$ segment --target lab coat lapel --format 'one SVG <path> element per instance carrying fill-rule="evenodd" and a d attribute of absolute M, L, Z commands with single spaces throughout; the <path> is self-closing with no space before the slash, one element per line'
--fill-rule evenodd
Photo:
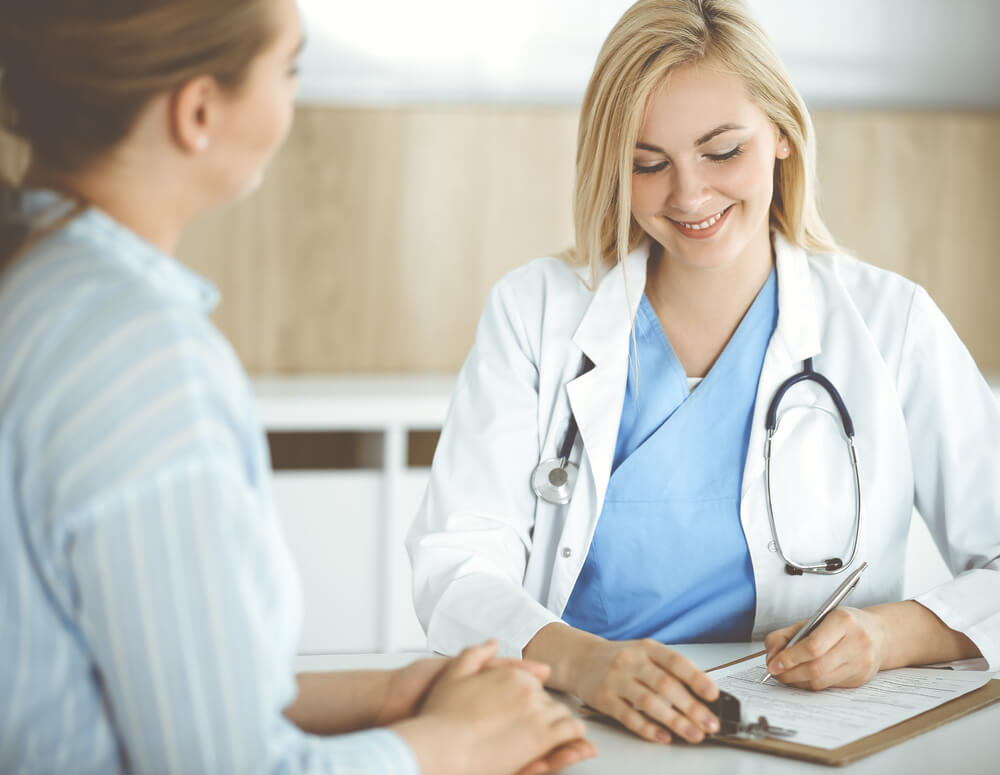
<path fill-rule="evenodd" d="M 627 256 L 625 262 L 615 266 L 602 278 L 572 340 L 594 364 L 594 368 L 569 384 L 567 390 L 593 476 L 597 508 L 594 512 L 599 513 L 607 489 L 620 421 L 626 383 L 631 326 L 644 290 L 649 246 L 644 244 Z"/>
<path fill-rule="evenodd" d="M 791 245 L 779 234 L 775 234 L 776 267 L 778 278 L 778 317 L 777 324 L 765 357 L 758 386 L 741 492 L 744 501 L 750 491 L 763 483 L 765 428 L 766 413 L 773 397 L 781 384 L 794 374 L 802 370 L 804 360 L 820 353 L 818 307 L 812 288 L 809 267 L 805 252 L 801 248 Z M 797 389 L 797 405 L 815 403 L 819 394 L 807 385 Z M 790 417 L 788 431 L 792 430 L 797 420 Z"/>

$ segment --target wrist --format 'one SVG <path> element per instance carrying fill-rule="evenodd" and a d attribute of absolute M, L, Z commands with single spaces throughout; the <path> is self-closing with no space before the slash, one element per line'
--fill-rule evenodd
<path fill-rule="evenodd" d="M 378 672 L 372 697 L 376 698 L 370 711 L 371 715 L 370 726 L 382 727 L 399 720 L 400 716 L 393 707 L 394 703 L 394 693 L 391 689 L 398 670 L 384 670 Z"/>
<path fill-rule="evenodd" d="M 604 645 L 606 641 L 601 637 L 579 630 L 561 622 L 554 622 L 543 627 L 526 646 L 523 651 L 524 658 L 550 665 L 551 674 L 545 684 L 549 688 L 573 695 L 579 696 L 578 679 L 583 672 L 593 650 Z"/>
<path fill-rule="evenodd" d="M 888 669 L 965 658 L 979 655 L 979 650 L 967 636 L 950 628 L 928 608 L 913 599 L 900 602 L 878 605 L 865 610 L 877 616 L 884 629 L 886 641 L 886 654 L 881 669 Z"/>

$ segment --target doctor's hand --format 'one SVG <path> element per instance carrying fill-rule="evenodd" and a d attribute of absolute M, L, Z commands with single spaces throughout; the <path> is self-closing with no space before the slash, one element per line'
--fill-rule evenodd
<path fill-rule="evenodd" d="M 788 649 L 784 648 L 805 621 L 771 632 L 765 639 L 768 669 L 774 678 L 785 684 L 805 689 L 819 690 L 831 687 L 849 688 L 864 685 L 885 665 L 889 647 L 889 639 L 884 619 L 877 612 L 847 607 L 838 607 L 832 611 L 812 633 Z"/>
<path fill-rule="evenodd" d="M 597 749 L 584 737 L 585 727 L 566 705 L 557 701 L 544 690 L 542 683 L 548 676 L 548 667 L 534 663 L 495 659 L 498 644 L 491 642 L 467 649 L 447 664 L 430 688 L 416 717 L 395 724 L 392 728 L 407 741 L 417 758 L 422 773 L 463 774 L 474 772 L 489 775 L 541 775 L 594 756 Z"/>
<path fill-rule="evenodd" d="M 693 743 L 701 742 L 707 734 L 719 731 L 718 720 L 700 700 L 712 701 L 718 698 L 718 690 L 713 681 L 687 658 L 655 640 L 609 641 L 595 637 L 575 661 L 573 692 L 591 707 L 615 719 L 640 737 L 655 742 L 670 743 L 673 734 Z"/>

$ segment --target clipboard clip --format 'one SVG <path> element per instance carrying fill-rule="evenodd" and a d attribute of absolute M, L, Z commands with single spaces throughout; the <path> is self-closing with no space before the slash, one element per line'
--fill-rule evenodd
<path fill-rule="evenodd" d="M 796 730 L 779 727 L 771 725 L 763 715 L 759 716 L 757 720 L 747 722 L 743 720 L 740 702 L 735 696 L 720 690 L 718 700 L 704 704 L 720 719 L 720 731 L 716 735 L 758 740 L 769 737 L 782 739 L 792 737 L 797 734 Z"/>

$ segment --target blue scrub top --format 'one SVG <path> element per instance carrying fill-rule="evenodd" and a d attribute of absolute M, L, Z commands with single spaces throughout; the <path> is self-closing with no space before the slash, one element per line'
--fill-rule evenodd
<path fill-rule="evenodd" d="M 747 641 L 751 636 L 756 600 L 752 566 L 740 519 L 740 493 L 757 387 L 767 347 L 777 321 L 777 279 L 773 270 L 719 358 L 701 383 L 691 392 L 685 372 L 645 294 L 635 318 L 635 339 L 631 352 L 639 373 L 630 365 L 612 472 L 604 505 L 587 557 L 562 617 L 568 624 L 613 640 L 650 637 L 665 643 Z"/>

